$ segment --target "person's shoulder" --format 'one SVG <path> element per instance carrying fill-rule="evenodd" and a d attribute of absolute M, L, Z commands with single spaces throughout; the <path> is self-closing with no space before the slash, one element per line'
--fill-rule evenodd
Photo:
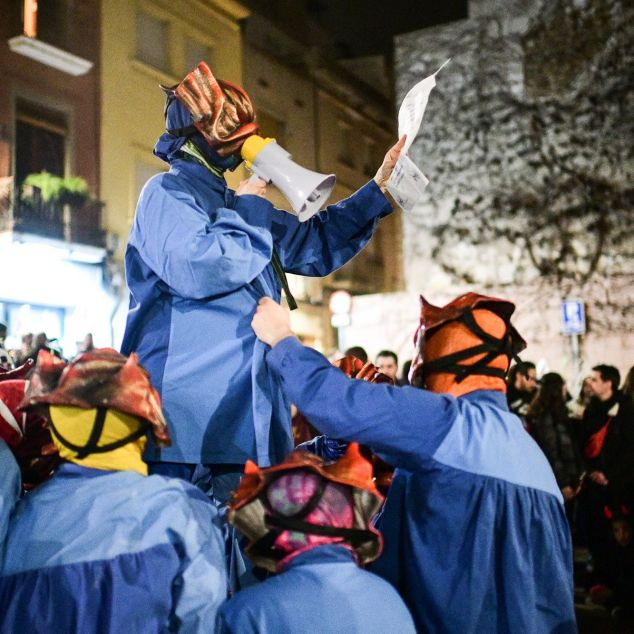
<path fill-rule="evenodd" d="M 167 498 L 173 498 L 178 500 L 198 502 L 208 505 L 215 510 L 215 507 L 204 493 L 194 485 L 179 478 L 171 478 L 155 474 L 143 478 L 143 487 L 149 491 L 152 491 L 155 495 Z"/>

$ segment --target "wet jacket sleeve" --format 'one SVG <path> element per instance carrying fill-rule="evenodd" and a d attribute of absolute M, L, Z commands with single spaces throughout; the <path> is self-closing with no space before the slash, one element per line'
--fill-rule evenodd
<path fill-rule="evenodd" d="M 254 279 L 269 263 L 272 252 L 271 219 L 273 207 L 265 199 L 254 196 L 236 197 L 235 210 L 222 207 L 211 210 L 202 209 L 189 192 L 166 189 L 159 184 L 150 184 L 143 190 L 130 239 L 142 258 L 155 274 L 169 286 L 174 293 L 189 298 L 198 299 L 233 291 Z"/>
<path fill-rule="evenodd" d="M 421 458 L 431 457 L 447 435 L 458 415 L 456 398 L 411 387 L 396 387 L 385 384 L 371 384 L 349 378 L 331 364 L 319 352 L 303 346 L 295 337 L 287 337 L 267 353 L 267 364 L 279 376 L 284 390 L 289 398 L 308 419 L 323 433 L 334 438 L 356 441 L 369 446 L 390 464 L 415 470 Z"/>
<path fill-rule="evenodd" d="M 272 228 L 283 266 L 287 272 L 310 276 L 326 276 L 344 264 L 357 254 L 369 241 L 381 217 L 389 214 L 392 210 L 391 204 L 373 180 L 372 180 L 350 197 L 336 204 L 331 205 L 304 223 L 300 223 L 294 215 L 287 213 L 274 213 Z"/>
<path fill-rule="evenodd" d="M 214 632 L 218 609 L 226 598 L 227 588 L 226 566 L 221 526 L 216 508 L 200 491 L 189 492 L 189 520 L 184 534 L 179 537 L 184 557 L 179 583 L 180 588 L 176 594 L 175 613 L 179 623 L 179 631 L 195 633 L 200 632 Z"/>

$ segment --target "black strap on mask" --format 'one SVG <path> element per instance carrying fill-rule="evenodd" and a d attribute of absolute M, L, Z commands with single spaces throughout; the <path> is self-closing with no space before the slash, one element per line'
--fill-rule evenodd
<path fill-rule="evenodd" d="M 278 561 L 289 554 L 274 546 L 274 542 L 283 531 L 288 530 L 304 533 L 332 537 L 341 537 L 353 545 L 362 544 L 374 538 L 374 534 L 366 529 L 351 529 L 313 524 L 302 520 L 317 507 L 323 496 L 327 483 L 324 479 L 320 478 L 317 489 L 304 507 L 294 514 L 287 516 L 281 514 L 272 508 L 265 494 L 260 497 L 268 512 L 265 518 L 266 526 L 271 529 L 267 534 L 252 544 L 249 548 L 249 554 L 266 557 Z M 278 478 L 288 474 L 288 472 L 280 472 L 269 485 L 269 486 Z"/>
<path fill-rule="evenodd" d="M 68 448 L 77 453 L 77 458 L 82 459 L 91 454 L 104 453 L 112 451 L 125 445 L 145 435 L 151 426 L 149 422 L 143 419 L 139 419 L 141 423 L 141 427 L 136 431 L 121 439 L 104 445 L 97 446 L 103 431 L 106 416 L 108 409 L 100 406 L 97 410 L 90 435 L 85 445 L 83 446 L 76 445 L 67 439 L 63 437 L 49 416 L 50 426 L 53 433 L 59 442 Z"/>
<path fill-rule="evenodd" d="M 189 138 L 197 131 L 196 127 L 192 124 L 181 128 L 166 129 L 167 133 L 175 137 L 185 137 Z"/>
<path fill-rule="evenodd" d="M 466 325 L 468 329 L 481 339 L 483 343 L 445 356 L 423 364 L 423 371 L 425 375 L 434 372 L 442 372 L 456 375 L 456 381 L 459 383 L 469 375 L 479 375 L 490 376 L 505 379 L 508 371 L 497 368 L 488 367 L 489 363 L 499 356 L 504 355 L 511 359 L 520 360 L 516 353 L 512 334 L 508 322 L 503 336 L 499 339 L 484 331 L 477 323 L 472 313 L 472 309 L 468 309 L 459 316 L 455 321 L 460 321 Z M 485 355 L 475 363 L 470 365 L 461 365 L 460 362 L 480 354 Z"/>

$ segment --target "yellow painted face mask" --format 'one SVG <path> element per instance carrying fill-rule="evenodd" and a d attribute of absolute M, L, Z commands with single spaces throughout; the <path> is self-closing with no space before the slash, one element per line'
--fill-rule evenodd
<path fill-rule="evenodd" d="M 82 466 L 110 471 L 131 470 L 147 476 L 147 466 L 141 458 L 146 442 L 146 434 L 150 425 L 134 416 L 110 409 L 86 409 L 70 406 L 51 405 L 49 409 L 50 425 L 53 440 L 59 451 L 61 458 Z"/>

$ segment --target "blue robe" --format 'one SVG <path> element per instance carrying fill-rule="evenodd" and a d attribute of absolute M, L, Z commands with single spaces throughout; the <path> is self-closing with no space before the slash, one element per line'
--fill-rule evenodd
<path fill-rule="evenodd" d="M 389 203 L 373 180 L 348 199 L 327 208 L 303 224 L 292 215 L 275 209 L 263 198 L 250 195 L 236 196 L 222 180 L 197 163 L 175 158 L 168 173 L 155 176 L 146 185 L 140 197 L 126 252 L 126 277 L 130 292 L 130 306 L 122 348 L 124 355 L 136 351 L 161 396 L 173 443 L 170 448 L 159 450 L 149 442 L 145 455 L 146 460 L 195 464 L 243 464 L 249 458 L 264 466 L 280 461 L 293 448 L 289 406 L 276 379 L 267 370 L 264 361 L 265 345 L 257 340 L 249 324 L 260 298 L 266 295 L 280 301 L 280 286 L 270 263 L 274 247 L 286 272 L 323 277 L 343 265 L 363 248 L 372 235 L 380 217 L 392 211 Z"/>
<path fill-rule="evenodd" d="M 64 463 L 52 478 L 19 501 L 10 524 L 4 560 L 0 571 L 0 632 L 129 633 L 137 634 L 173 630 L 185 632 L 213 632 L 218 607 L 226 597 L 227 586 L 224 549 L 216 508 L 201 491 L 181 480 L 169 480 L 159 476 L 144 477 L 131 471 L 109 472 Z"/>
<path fill-rule="evenodd" d="M 338 634 L 386 634 L 390 633 L 407 634 L 416 632 L 411 615 L 394 589 L 381 578 L 358 567 L 349 551 L 335 544 L 314 548 L 294 557 L 283 572 L 238 593 L 224 604 L 219 611 L 219 631 L 225 634 L 287 634 L 304 632 Z"/>
<path fill-rule="evenodd" d="M 20 496 L 21 490 L 21 480 L 20 471 L 11 451 L 4 440 L 0 439 L 0 566 L 2 561 L 4 541 L 7 534 L 8 527 L 11 514 Z"/>
<path fill-rule="evenodd" d="M 478 391 L 457 398 L 420 389 L 368 383 L 349 379 L 316 351 L 304 347 L 291 336 L 277 344 L 267 355 L 267 362 L 289 397 L 317 429 L 332 437 L 356 441 L 370 446 L 380 457 L 397 468 L 377 527 L 384 533 L 385 551 L 370 569 L 391 582 L 409 606 L 419 632 L 531 632 L 576 632 L 573 598 L 572 547 L 561 494 L 546 458 L 515 415 L 509 412 L 502 392 Z"/>

